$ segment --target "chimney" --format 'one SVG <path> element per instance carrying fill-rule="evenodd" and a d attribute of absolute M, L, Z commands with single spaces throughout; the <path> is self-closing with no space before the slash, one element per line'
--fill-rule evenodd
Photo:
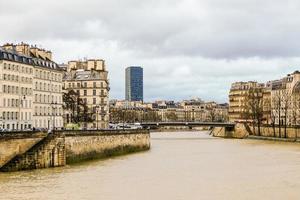
<path fill-rule="evenodd" d="M 16 47 L 16 51 L 21 54 L 28 56 L 30 56 L 30 50 L 29 45 L 22 42 L 21 44 L 17 44 Z"/>

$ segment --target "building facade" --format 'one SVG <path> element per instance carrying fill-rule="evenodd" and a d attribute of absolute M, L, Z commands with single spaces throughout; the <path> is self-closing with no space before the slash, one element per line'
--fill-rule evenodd
<path fill-rule="evenodd" d="M 1 90 L 0 103 L 1 107 L 0 112 L 0 128 L 19 130 L 35 128 L 42 128 L 49 129 L 55 128 L 59 129 L 63 127 L 62 106 L 62 80 L 63 72 L 59 69 L 57 64 L 52 61 L 52 52 L 22 43 L 20 44 L 6 44 L 1 47 L 0 52 L 0 68 Z"/>
<path fill-rule="evenodd" d="M 269 81 L 265 84 L 252 81 L 246 82 L 237 82 L 232 84 L 229 94 L 229 118 L 231 122 L 242 121 L 246 121 L 250 122 L 254 120 L 256 124 L 259 119 L 261 124 L 266 124 L 282 126 L 299 125 L 300 123 L 300 71 L 296 71 L 278 80 L 273 80 Z M 250 91 L 254 89 L 259 92 L 255 93 L 254 102 L 249 96 Z M 256 114 L 262 115 L 255 119 L 250 119 Z M 251 106 L 255 106 L 252 109 Z"/>
<path fill-rule="evenodd" d="M 119 122 L 123 120 L 128 122 L 147 121 L 151 121 L 176 122 L 174 121 L 185 122 L 224 122 L 228 121 L 228 104 L 219 104 L 215 102 L 205 102 L 200 99 L 194 99 L 190 100 L 186 100 L 181 102 L 168 101 L 162 100 L 151 103 L 140 102 L 124 101 L 111 101 L 111 118 L 113 122 Z M 133 116 L 131 118 L 127 116 Z"/>
<path fill-rule="evenodd" d="M 143 101 L 143 68 L 141 67 L 137 67 L 134 66 L 126 68 L 125 83 L 125 91 L 125 99 L 128 101 Z"/>
<path fill-rule="evenodd" d="M 228 110 L 229 121 L 232 122 L 244 121 L 248 120 L 248 115 L 247 117 L 248 109 L 248 98 L 249 92 L 251 89 L 262 88 L 264 87 L 264 84 L 253 81 L 249 81 L 247 82 L 236 82 L 232 84 L 230 89 L 229 96 L 229 112 Z"/>
<path fill-rule="evenodd" d="M 64 78 L 64 88 L 66 92 L 73 90 L 78 94 L 80 98 L 84 101 L 88 108 L 88 112 L 87 114 L 91 115 L 92 121 L 88 122 L 82 122 L 82 126 L 86 128 L 108 128 L 109 116 L 109 90 L 108 71 L 106 70 L 105 61 L 98 59 L 90 59 L 85 61 L 72 61 L 68 62 L 68 66 Z M 66 111 L 65 118 L 66 116 L 66 123 L 71 123 L 72 113 Z"/>

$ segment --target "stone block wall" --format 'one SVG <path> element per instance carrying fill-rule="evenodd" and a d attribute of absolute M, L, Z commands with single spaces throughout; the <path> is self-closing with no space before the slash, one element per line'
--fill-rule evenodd
<path fill-rule="evenodd" d="M 150 135 L 148 130 L 133 130 L 127 131 L 117 130 L 115 131 L 101 131 L 97 132 L 93 131 L 82 131 L 78 132 L 74 131 L 68 132 L 65 133 L 66 155 L 66 159 L 67 163 L 72 163 L 87 160 L 106 157 L 115 155 L 119 155 L 127 153 L 141 151 L 150 149 Z"/>
<path fill-rule="evenodd" d="M 0 134 L 0 168 L 16 156 L 19 155 L 23 154 L 31 148 L 45 137 L 48 135 L 46 133 L 34 132 L 20 132 L 18 133 L 4 133 Z"/>
<path fill-rule="evenodd" d="M 2 153 L 3 157 L 1 157 L 3 163 L 0 167 L 0 171 L 4 172 L 13 171 L 27 170 L 43 168 L 63 166 L 67 163 L 79 162 L 80 161 L 117 155 L 133 152 L 147 150 L 150 148 L 150 134 L 148 130 L 100 130 L 98 131 L 94 130 L 92 131 L 58 131 L 54 134 L 41 133 L 37 135 L 32 132 L 27 135 L 24 133 L 20 134 L 14 133 L 1 137 L 0 138 L 0 153 Z"/>
<path fill-rule="evenodd" d="M 34 146 L 24 153 L 20 155 L 18 155 L 12 159 L 10 161 L 0 168 L 0 171 L 8 172 L 14 171 L 27 170 L 43 168 L 63 166 L 65 165 L 65 140 L 64 135 L 60 133 L 50 134 L 46 137 L 41 140 L 37 143 Z"/>
<path fill-rule="evenodd" d="M 242 138 L 246 138 L 248 136 L 248 132 L 244 124 L 240 123 L 237 123 L 233 129 L 231 129 L 228 127 L 214 127 L 211 134 L 216 137 L 231 138 L 237 138 L 241 139 Z"/>
<path fill-rule="evenodd" d="M 279 126 L 275 127 L 275 135 L 274 132 L 274 128 L 271 126 L 262 126 L 261 129 L 261 136 L 270 137 L 280 137 L 279 130 Z M 289 138 L 300 138 L 300 128 L 298 127 L 287 127 L 287 133 L 286 137 Z M 281 138 L 285 137 L 284 136 L 284 129 L 285 128 L 281 127 Z M 258 129 L 259 128 L 255 127 L 255 135 L 259 134 L 258 133 Z M 253 128 L 252 126 L 249 126 L 251 130 L 252 134 L 254 133 Z"/>

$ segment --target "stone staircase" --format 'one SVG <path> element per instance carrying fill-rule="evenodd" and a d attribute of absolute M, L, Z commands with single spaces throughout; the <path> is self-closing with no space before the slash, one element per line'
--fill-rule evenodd
<path fill-rule="evenodd" d="M 15 171 L 35 169 L 53 167 L 64 166 L 66 162 L 65 151 L 65 138 L 63 134 L 59 133 L 52 133 L 54 134 L 49 134 L 23 154 L 16 156 L 0 168 L 0 171 L 6 172 L 9 171 Z"/>
<path fill-rule="evenodd" d="M 248 135 L 253 135 L 253 133 L 251 129 L 247 123 L 244 123 L 245 128 L 248 133 Z"/>

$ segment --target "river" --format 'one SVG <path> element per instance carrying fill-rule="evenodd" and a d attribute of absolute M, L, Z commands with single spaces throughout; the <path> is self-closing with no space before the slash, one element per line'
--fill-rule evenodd
<path fill-rule="evenodd" d="M 102 160 L 92 161 L 64 167 L 12 173 L 0 173 L 0 200 L 59 200 L 63 199 L 71 200 L 181 200 L 218 199 L 238 200 L 243 199 L 300 199 L 300 144 L 250 140 L 238 140 L 213 138 L 205 132 L 180 132 L 175 133 L 152 133 L 151 150 L 144 152 Z"/>

